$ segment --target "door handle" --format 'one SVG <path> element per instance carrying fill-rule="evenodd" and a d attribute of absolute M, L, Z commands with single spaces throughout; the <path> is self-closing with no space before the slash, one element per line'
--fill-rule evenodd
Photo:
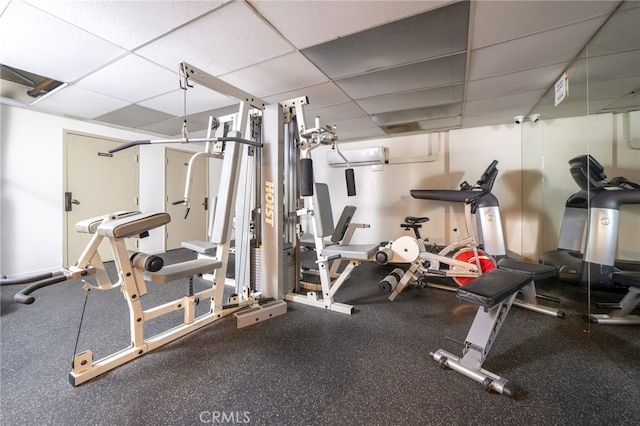
<path fill-rule="evenodd" d="M 64 196 L 65 200 L 65 212 L 73 211 L 72 210 L 72 205 L 78 205 L 81 203 L 77 200 L 72 198 L 72 193 L 70 192 L 65 192 Z"/>

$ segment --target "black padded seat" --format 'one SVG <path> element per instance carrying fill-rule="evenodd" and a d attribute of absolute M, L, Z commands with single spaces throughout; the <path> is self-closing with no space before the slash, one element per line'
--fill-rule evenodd
<path fill-rule="evenodd" d="M 524 262 L 507 258 L 502 258 L 497 263 L 497 267 L 500 269 L 512 272 L 519 273 L 528 274 L 531 279 L 535 280 L 549 278 L 553 277 L 555 273 L 555 267 L 548 265 L 544 265 L 536 263 Z"/>
<path fill-rule="evenodd" d="M 481 275 L 468 284 L 457 289 L 457 297 L 461 300 L 479 305 L 486 308 L 490 308 L 498 304 L 531 282 L 532 278 L 529 274 L 513 272 L 501 269 L 493 269 L 488 272 Z"/>
<path fill-rule="evenodd" d="M 623 271 L 619 272 L 614 272 L 612 276 L 612 280 L 617 283 L 634 287 L 640 287 L 640 271 Z"/>

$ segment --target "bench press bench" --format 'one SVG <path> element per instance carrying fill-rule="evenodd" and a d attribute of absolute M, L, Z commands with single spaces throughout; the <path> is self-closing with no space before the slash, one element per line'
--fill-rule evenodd
<path fill-rule="evenodd" d="M 486 390 L 503 394 L 510 397 L 517 397 L 518 389 L 513 383 L 502 377 L 482 368 L 484 362 L 519 292 L 528 292 L 534 285 L 534 280 L 544 278 L 553 275 L 553 267 L 530 267 L 528 263 L 514 261 L 510 265 L 510 270 L 497 268 L 483 274 L 468 284 L 457 289 L 457 296 L 460 300 L 478 305 L 477 313 L 465 339 L 462 358 L 441 349 L 429 354 L 442 368 L 454 370 L 484 385 Z M 516 269 L 518 263 L 522 264 L 524 271 Z"/>

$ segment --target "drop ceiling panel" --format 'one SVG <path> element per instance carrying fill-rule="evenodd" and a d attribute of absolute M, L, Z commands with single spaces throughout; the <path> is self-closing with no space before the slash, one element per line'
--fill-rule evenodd
<path fill-rule="evenodd" d="M 295 52 L 228 74 L 221 76 L 221 79 L 254 95 L 261 98 L 288 91 L 291 87 L 300 88 L 316 85 L 328 81 L 327 77 L 322 73 L 301 54 Z"/>
<path fill-rule="evenodd" d="M 469 80 L 474 80 L 512 73 L 543 66 L 565 63 L 568 65 L 578 54 L 582 49 L 582 41 L 590 38 L 602 23 L 603 19 L 599 18 L 560 28 L 531 36 L 521 38 L 484 48 L 473 50 L 470 61 Z"/>
<path fill-rule="evenodd" d="M 466 54 L 459 54 L 451 56 L 420 62 L 398 67 L 365 74 L 335 81 L 349 96 L 355 99 L 360 99 L 375 96 L 426 88 L 450 85 L 464 82 Z"/>
<path fill-rule="evenodd" d="M 137 105 L 130 105 L 123 108 L 113 111 L 96 118 L 99 120 L 107 122 L 136 128 L 145 126 L 149 124 L 164 121 L 175 117 L 174 116 L 166 113 Z"/>
<path fill-rule="evenodd" d="M 137 102 L 174 90 L 179 79 L 178 74 L 134 54 L 130 54 L 112 63 L 90 75 L 78 81 L 75 85 L 100 93 L 109 94 L 114 97 L 131 102 Z"/>
<path fill-rule="evenodd" d="M 578 8 L 575 1 L 476 1 L 474 5 L 474 25 L 472 26 L 471 49 L 476 49 L 507 41 L 524 36 L 531 35 L 591 18 L 602 16 L 607 16 L 617 7 L 618 1 L 581 1 Z"/>
<path fill-rule="evenodd" d="M 337 1 L 284 1 L 270 2 L 249 0 L 249 3 L 297 48 L 301 49 L 351 34 L 405 17 L 443 6 L 450 1 Z"/>
<path fill-rule="evenodd" d="M 0 17 L 0 38 L 2 45 L 0 52 L 0 63 L 32 72 L 64 82 L 71 82 L 84 75 L 124 54 L 125 50 L 25 3 L 13 1 Z"/>
<path fill-rule="evenodd" d="M 462 102 L 464 93 L 464 83 L 451 86 L 387 95 L 363 99 L 356 101 L 367 114 L 373 114 L 391 111 L 412 109 L 421 107 Z"/>
<path fill-rule="evenodd" d="M 244 2 L 234 2 L 225 5 L 216 11 L 197 20 L 139 49 L 136 53 L 170 69 L 177 69 L 177 64 L 183 61 L 193 64 L 211 74 L 218 75 L 243 68 L 294 51 L 293 47 L 254 13 Z"/>
<path fill-rule="evenodd" d="M 640 2 L 634 1 L 627 1 L 618 12 L 616 12 L 602 29 L 594 37 L 589 46 L 589 55 L 591 56 L 615 52 L 621 52 L 636 49 L 640 46 L 640 30 L 633 31 L 629 31 L 629 29 L 640 27 Z"/>
<path fill-rule="evenodd" d="M 638 110 L 638 105 L 640 105 L 640 91 L 636 91 L 616 100 L 606 105 L 605 109 L 608 110 L 615 109 L 619 109 Z"/>
<path fill-rule="evenodd" d="M 360 117 L 366 117 L 367 115 L 353 102 L 350 102 L 342 104 L 326 107 L 314 108 L 308 108 L 306 112 L 308 117 L 320 116 L 322 122 L 329 124 L 336 121 L 340 121 L 352 119 Z"/>
<path fill-rule="evenodd" d="M 140 127 L 145 130 L 169 136 L 176 136 L 181 135 L 183 126 L 184 119 L 180 117 L 175 118 L 159 122 L 156 122 Z M 196 133 L 206 129 L 207 126 L 207 122 L 202 122 L 191 119 L 187 119 L 187 126 L 188 136 L 191 138 L 197 137 Z"/>
<path fill-rule="evenodd" d="M 338 131 L 338 136 L 341 142 L 349 141 L 356 141 L 368 139 L 379 138 L 384 138 L 388 136 L 383 130 L 378 127 L 374 128 L 370 128 L 347 131 L 342 132 Z"/>
<path fill-rule="evenodd" d="M 332 79 L 345 77 L 454 53 L 465 51 L 467 44 L 468 10 L 469 6 L 467 2 L 461 2 L 432 11 L 364 31 L 316 46 L 305 49 L 301 52 Z"/>
<path fill-rule="evenodd" d="M 442 129 L 447 129 L 456 128 L 461 125 L 461 119 L 460 115 L 455 117 L 449 117 L 437 119 L 419 121 L 418 123 L 421 129 L 426 130 L 434 131 Z"/>
<path fill-rule="evenodd" d="M 528 91 L 534 89 L 548 89 L 550 81 L 556 81 L 562 74 L 565 70 L 565 64 L 558 64 L 545 67 L 536 68 L 519 72 L 467 82 L 467 100 L 469 101 Z"/>
<path fill-rule="evenodd" d="M 529 113 L 535 104 L 545 93 L 547 89 L 541 89 L 532 91 L 502 96 L 493 98 L 470 101 L 467 102 L 465 108 L 465 115 L 474 115 L 483 114 L 488 111 L 505 110 L 511 111 L 511 117 L 518 115 L 525 115 Z"/>
<path fill-rule="evenodd" d="M 408 110 L 384 112 L 372 116 L 373 120 L 380 125 L 384 126 L 405 123 L 422 121 L 449 117 L 460 116 L 462 112 L 462 102 L 445 105 L 441 105 L 430 107 L 421 107 Z"/>
<path fill-rule="evenodd" d="M 304 96 L 307 96 L 309 100 L 309 108 L 316 108 L 345 103 L 350 101 L 350 98 L 339 88 L 333 82 L 329 82 L 289 91 L 265 98 L 262 99 L 270 103 L 275 103 L 297 98 Z"/>
<path fill-rule="evenodd" d="M 37 104 L 38 109 L 88 119 L 93 119 L 108 112 L 124 107 L 127 103 L 121 100 L 74 86 L 68 86 L 39 101 Z"/>
<path fill-rule="evenodd" d="M 377 128 L 377 126 L 370 117 L 366 116 L 347 120 L 334 121 L 329 124 L 337 126 L 338 134 L 340 136 L 342 132 L 349 131 L 359 130 L 364 129 Z"/>
<path fill-rule="evenodd" d="M 27 2 L 64 20 L 76 26 L 130 50 L 156 38 L 181 25 L 221 5 L 224 1 L 156 1 L 152 3 L 148 1 L 86 1 L 52 0 L 26 0 Z"/>
<path fill-rule="evenodd" d="M 139 105 L 167 113 L 176 116 L 183 116 L 186 110 L 187 115 L 201 112 L 237 103 L 238 102 L 202 86 L 197 85 L 185 91 L 180 89 L 140 102 Z M 177 86 L 177 80 L 175 86 Z"/>

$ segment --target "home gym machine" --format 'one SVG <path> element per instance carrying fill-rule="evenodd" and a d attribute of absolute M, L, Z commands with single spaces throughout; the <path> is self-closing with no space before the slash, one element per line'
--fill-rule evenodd
<path fill-rule="evenodd" d="M 615 259 L 618 234 L 620 206 L 627 204 L 640 204 L 640 185 L 630 181 L 623 177 L 616 177 L 608 180 L 603 166 L 589 154 L 577 156 L 569 160 L 570 173 L 580 190 L 569 197 L 566 202 L 559 237 L 557 249 L 541 254 L 540 262 L 554 267 L 558 278 L 563 281 L 594 289 L 607 288 L 622 285 L 617 280 L 613 280 L 613 274 L 622 270 L 640 270 L 640 263 L 631 261 L 619 261 Z"/>
<path fill-rule="evenodd" d="M 284 314 L 287 309 L 283 294 L 295 291 L 299 277 L 298 217 L 295 213 L 299 206 L 297 164 L 299 153 L 293 137 L 285 138 L 292 125 L 285 126 L 285 120 L 300 103 L 306 103 L 306 98 L 270 105 L 186 63 L 180 63 L 180 71 L 183 88 L 190 87 L 190 80 L 240 101 L 238 118 L 230 132 L 224 136 L 189 140 L 185 131 L 181 140 L 146 140 L 130 142 L 114 149 L 113 153 L 132 146 L 149 144 L 206 142 L 205 150 L 193 156 L 190 166 L 194 168 L 197 158 L 213 157 L 222 158 L 220 185 L 213 223 L 208 243 L 215 249 L 197 255 L 197 259 L 166 266 L 159 256 L 142 253 L 130 253 L 126 250 L 125 239 L 143 237 L 172 220 L 167 213 L 118 212 L 82 221 L 75 226 L 78 231 L 92 234 L 91 240 L 75 265 L 49 274 L 41 274 L 16 296 L 16 302 L 33 303 L 32 292 L 44 286 L 67 280 L 81 280 L 87 298 L 92 290 L 120 289 L 128 306 L 131 339 L 128 347 L 96 361 L 89 350 L 74 354 L 70 382 L 76 386 L 215 321 L 233 314 L 239 328 Z M 260 251 L 260 258 L 252 257 L 250 262 L 256 273 L 234 278 L 243 291 L 231 300 L 223 301 L 233 226 L 233 215 L 243 159 L 242 146 L 254 148 L 257 182 L 255 208 L 250 211 L 254 218 L 252 247 Z M 160 285 L 184 279 L 189 281 L 187 296 L 150 308 L 141 305 L 148 289 L 147 282 Z M 145 336 L 145 325 L 148 321 L 178 311 L 184 312 L 181 324 L 150 337 Z M 256 141 L 240 137 L 248 124 L 250 106 L 259 111 L 261 118 L 261 141 Z M 111 280 L 98 251 L 99 243 L 106 239 L 110 245 L 117 273 L 117 281 Z M 211 283 L 205 290 L 194 292 L 193 277 L 202 274 L 212 274 Z M 236 227 L 236 254 L 250 250 L 242 241 L 249 241 L 248 235 L 239 235 Z M 183 202 L 188 210 L 190 201 L 190 173 L 188 173 Z M 204 314 L 198 315 L 196 308 L 202 309 L 204 300 L 210 300 L 210 305 Z M 244 204 L 245 210 L 255 207 Z M 243 281 L 249 275 L 252 282 Z"/>
<path fill-rule="evenodd" d="M 304 98 L 290 104 L 296 115 L 291 117 L 298 135 L 290 131 L 290 136 L 298 140 L 301 176 L 300 194 L 304 204 L 294 213 L 298 216 L 310 216 L 313 231 L 316 260 L 320 282 L 319 286 L 302 283 L 291 292 L 285 295 L 286 300 L 346 314 L 353 314 L 353 306 L 337 302 L 333 299 L 336 293 L 349 277 L 352 270 L 363 261 L 371 261 L 380 244 L 370 245 L 362 244 L 354 245 L 349 243 L 355 229 L 366 227 L 368 225 L 351 223 L 355 210 L 355 206 L 346 206 L 336 225 L 334 225 L 328 185 L 321 183 L 316 183 L 313 174 L 312 150 L 322 145 L 329 145 L 341 156 L 338 145 L 338 138 L 335 127 L 323 125 L 318 117 L 315 118 L 313 127 L 306 127 L 305 122 L 304 107 L 308 103 Z M 347 160 L 343 157 L 347 166 L 345 174 L 348 195 L 352 196 L 356 194 L 353 170 L 349 166 Z M 346 263 L 344 269 L 337 273 L 342 262 Z M 330 242 L 325 241 L 325 237 L 332 237 Z"/>
<path fill-rule="evenodd" d="M 518 261 L 507 257 L 503 234 L 498 199 L 491 193 L 498 171 L 497 166 L 498 162 L 494 160 L 485 170 L 474 186 L 465 181 L 460 186 L 460 190 L 410 190 L 413 198 L 464 203 L 465 228 L 467 236 L 443 248 L 428 247 L 419 232 L 422 223 L 429 221 L 426 217 L 407 217 L 401 227 L 406 230 L 414 230 L 415 237 L 403 236 L 389 243 L 376 254 L 376 261 L 381 264 L 392 263 L 409 263 L 406 271 L 398 267 L 382 280 L 379 286 L 382 290 L 391 292 L 389 300 L 393 301 L 403 289 L 410 284 L 447 290 L 456 291 L 459 286 L 464 286 L 495 268 L 527 274 L 538 279 L 548 278 L 551 268 L 540 265 Z M 519 290 L 523 298 L 516 298 L 512 303 L 519 307 L 556 317 L 563 318 L 565 314 L 562 310 L 539 304 L 538 298 L 559 303 L 559 299 L 544 295 L 537 294 L 533 280 Z"/>

